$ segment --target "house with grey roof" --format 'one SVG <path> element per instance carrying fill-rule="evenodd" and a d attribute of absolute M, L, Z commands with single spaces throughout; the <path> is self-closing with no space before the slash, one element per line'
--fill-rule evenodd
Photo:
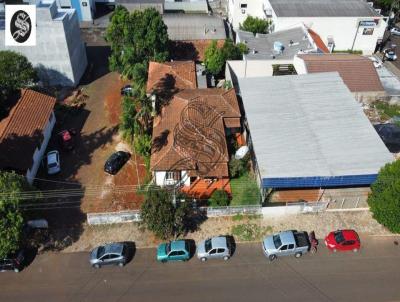
<path fill-rule="evenodd" d="M 355 99 L 337 72 L 271 77 L 240 78 L 238 82 L 238 91 L 241 96 L 244 110 L 248 144 L 254 155 L 253 162 L 261 187 L 266 190 L 283 190 L 319 188 L 357 187 L 368 186 L 374 182 L 381 167 L 394 159 L 365 115 L 360 105 Z"/>

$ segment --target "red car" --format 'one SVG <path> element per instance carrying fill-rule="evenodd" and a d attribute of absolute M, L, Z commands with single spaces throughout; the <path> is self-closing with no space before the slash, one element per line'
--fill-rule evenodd
<path fill-rule="evenodd" d="M 66 150 L 72 150 L 74 147 L 74 140 L 73 136 L 77 135 L 76 134 L 76 130 L 74 129 L 70 129 L 68 130 L 64 130 L 60 132 L 59 133 L 59 140 L 62 147 Z"/>
<path fill-rule="evenodd" d="M 353 230 L 338 230 L 328 234 L 325 239 L 325 243 L 329 250 L 334 251 L 332 252 L 341 251 L 348 251 L 353 250 L 351 251 L 357 252 L 360 248 L 360 240 L 358 234 Z"/>

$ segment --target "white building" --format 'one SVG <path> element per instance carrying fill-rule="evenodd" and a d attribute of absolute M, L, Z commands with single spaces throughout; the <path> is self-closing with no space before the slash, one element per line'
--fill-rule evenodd
<path fill-rule="evenodd" d="M 237 30 L 244 21 L 248 15 L 255 17 L 261 18 L 262 19 L 266 19 L 267 17 L 265 13 L 264 8 L 267 0 L 228 0 L 228 20 L 232 25 L 234 30 Z"/>
<path fill-rule="evenodd" d="M 31 90 L 24 90 L 18 102 L 12 109 L 10 113 L 7 117 L 0 121 L 0 169 L 9 171 L 13 171 L 25 175 L 29 183 L 32 183 L 38 170 L 55 124 L 56 119 L 53 110 L 56 101 L 53 97 Z"/>
<path fill-rule="evenodd" d="M 5 46 L 5 28 L 0 25 L 0 50 L 11 50 L 23 54 L 39 71 L 39 78 L 46 84 L 53 85 L 76 86 L 79 82 L 87 66 L 87 61 L 85 45 L 81 39 L 78 17 L 75 9 L 58 9 L 55 1 L 42 1 L 37 4 L 36 14 L 37 14 L 36 46 L 32 47 L 18 46 Z"/>

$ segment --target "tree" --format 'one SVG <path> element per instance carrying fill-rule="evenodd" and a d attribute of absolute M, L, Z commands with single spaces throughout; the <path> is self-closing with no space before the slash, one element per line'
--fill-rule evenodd
<path fill-rule="evenodd" d="M 258 18 L 257 17 L 253 17 L 249 15 L 242 24 L 239 25 L 240 30 L 251 32 L 255 35 L 257 33 L 265 34 L 268 33 L 268 29 L 271 23 L 267 20 Z"/>
<path fill-rule="evenodd" d="M 368 198 L 368 203 L 375 219 L 390 230 L 391 232 L 400 233 L 400 160 L 394 161 L 396 162 L 386 164 L 380 171 L 376 181 L 375 181 L 371 187 L 371 193 Z"/>
<path fill-rule="evenodd" d="M 135 123 L 136 109 L 134 101 L 130 98 L 125 96 L 122 100 L 122 113 L 120 119 L 120 123 L 119 128 L 121 132 L 124 139 L 129 141 L 132 142 L 134 138 L 135 130 L 135 126 L 134 128 Z"/>
<path fill-rule="evenodd" d="M 0 51 L 0 102 L 3 101 L 11 95 L 20 89 L 28 86 L 33 84 L 37 79 L 37 75 L 32 65 L 25 56 L 12 51 Z"/>
<path fill-rule="evenodd" d="M 209 200 L 210 206 L 214 207 L 223 206 L 228 206 L 229 204 L 229 197 L 226 191 L 222 189 L 218 189 L 214 191 Z"/>
<path fill-rule="evenodd" d="M 23 218 L 18 208 L 20 201 L 20 193 L 27 189 L 29 186 L 26 182 L 25 178 L 13 172 L 0 172 L 0 193 L 1 191 L 0 200 L 0 259 L 15 251 L 19 248 L 22 232 L 23 222 Z"/>
<path fill-rule="evenodd" d="M 153 8 L 149 8 L 142 11 L 136 10 L 129 14 L 126 8 L 121 6 L 117 6 L 111 18 L 110 23 L 106 31 L 106 39 L 111 45 L 111 55 L 109 59 L 111 70 L 118 71 L 126 77 L 130 79 L 141 73 L 143 74 L 143 69 L 147 74 L 147 68 L 149 60 L 162 62 L 168 58 L 168 37 L 167 28 L 162 19 L 161 15 Z M 139 68 L 136 64 L 142 64 Z"/>
<path fill-rule="evenodd" d="M 225 67 L 225 62 L 228 60 L 236 60 L 242 58 L 243 53 L 247 53 L 248 49 L 247 49 L 246 45 L 240 43 L 240 44 L 235 45 L 231 39 L 226 39 L 222 47 L 223 48 L 219 48 L 215 40 L 206 48 L 205 53 L 205 58 L 204 62 L 207 70 L 209 72 L 215 76 L 219 76 Z"/>
<path fill-rule="evenodd" d="M 178 201 L 175 207 L 172 202 L 173 198 L 173 193 L 164 188 L 156 187 L 150 187 L 146 193 L 145 200 L 141 208 L 141 216 L 142 222 L 148 230 L 152 231 L 156 236 L 162 239 L 167 239 L 171 237 L 177 237 L 185 232 L 190 224 L 191 212 L 191 207 L 189 202 L 179 202 L 185 197 L 180 194 L 182 193 L 177 193 L 176 200 Z"/>

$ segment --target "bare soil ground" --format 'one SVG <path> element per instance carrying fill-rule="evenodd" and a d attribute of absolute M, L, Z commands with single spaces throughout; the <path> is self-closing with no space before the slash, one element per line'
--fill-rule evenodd
<path fill-rule="evenodd" d="M 232 228 L 236 226 L 245 225 L 249 225 L 257 230 L 255 230 L 258 235 L 253 240 L 260 240 L 261 237 L 271 233 L 289 229 L 294 229 L 310 231 L 314 230 L 318 239 L 324 238 L 330 231 L 337 229 L 353 228 L 361 234 L 376 235 L 391 234 L 386 230 L 373 219 L 369 211 L 359 211 L 355 212 L 327 212 L 316 214 L 306 214 L 291 216 L 285 216 L 270 218 L 263 218 L 255 216 L 241 216 L 209 218 L 199 227 L 198 231 L 188 234 L 184 238 L 193 239 L 197 242 L 211 236 L 226 234 L 232 234 Z M 138 248 L 149 247 L 154 247 L 161 241 L 157 239 L 149 232 L 140 228 L 138 223 L 125 223 L 121 224 L 94 226 L 85 225 L 83 232 L 78 240 L 63 251 L 66 252 L 87 251 L 100 244 L 115 241 L 134 241 Z M 239 242 L 247 239 L 241 239 L 242 236 L 235 236 L 235 240 Z"/>

